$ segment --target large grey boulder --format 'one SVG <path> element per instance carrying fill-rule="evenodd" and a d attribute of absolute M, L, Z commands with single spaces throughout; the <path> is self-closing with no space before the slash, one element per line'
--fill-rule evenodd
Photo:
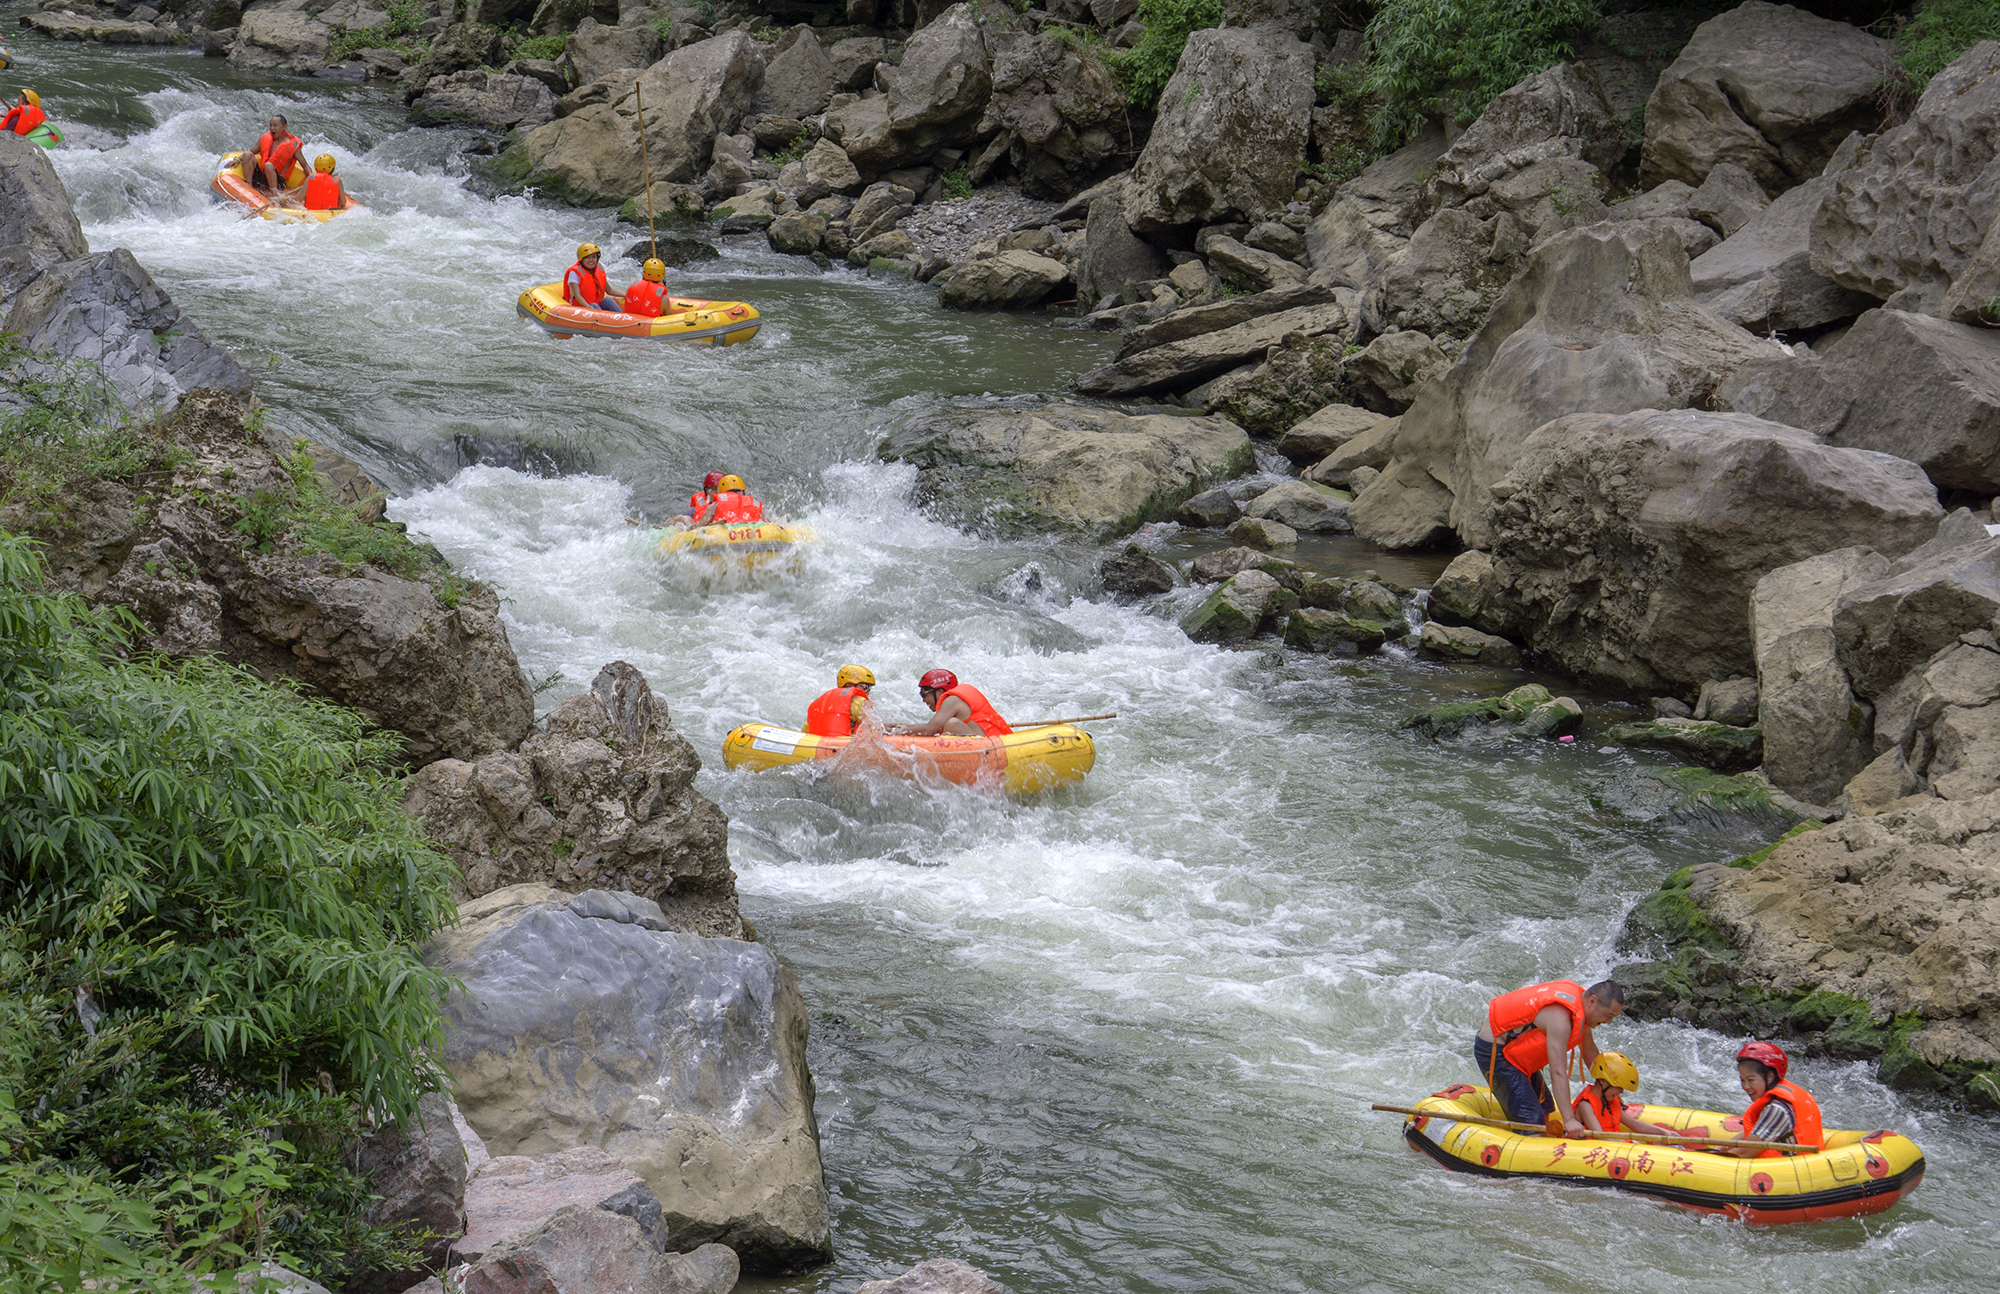
<path fill-rule="evenodd" d="M 1525 440 L 1538 428 L 1571 412 L 1611 413 L 1701 406 L 1733 369 L 1778 352 L 1694 302 L 1684 253 L 1675 234 L 1653 221 L 1598 224 L 1559 233 L 1543 242 L 1443 380 L 1424 386 L 1403 419 L 1395 451 L 1448 491 L 1451 524 L 1467 546 L 1491 549 L 1486 520 L 1492 484 L 1516 468 Z M 1360 532 L 1366 510 L 1357 499 L 1355 523 Z"/>
<path fill-rule="evenodd" d="M 1250 468 L 1254 455 L 1244 430 L 1222 418 L 1161 415 L 1133 417 L 1102 409 L 1052 405 L 1030 411 L 942 412 L 919 418 L 888 436 L 877 451 L 883 460 L 909 462 L 918 467 L 917 501 L 953 524 L 1004 536 L 1056 532 L 1102 541 L 1122 536 L 1150 521 L 1170 519 L 1183 501 Z"/>
<path fill-rule="evenodd" d="M 1125 335 L 1116 357 L 1122 361 L 1145 350 L 1251 322 L 1262 317 L 1305 307 L 1336 304 L 1336 292 L 1329 288 L 1308 284 L 1288 286 L 1197 306 L 1178 308 L 1162 319 L 1137 327 Z"/>
<path fill-rule="evenodd" d="M 1424 382 L 1441 375 L 1451 363 L 1430 337 L 1416 331 L 1395 331 L 1377 336 L 1363 351 L 1347 360 L 1344 373 L 1363 402 L 1371 409 L 1389 417 L 1406 412 Z"/>
<path fill-rule="evenodd" d="M 84 256 L 90 248 L 48 152 L 11 132 L 0 133 L 0 298 L 10 297 L 21 285 L 50 265 Z"/>
<path fill-rule="evenodd" d="M 490 1156 L 483 1141 L 468 1123 L 460 1132 L 469 1165 L 464 1191 L 465 1233 L 451 1246 L 455 1259 L 476 1264 L 513 1241 L 542 1227 L 552 1216 L 568 1208 L 598 1208 L 633 1219 L 650 1247 L 664 1252 L 672 1241 L 657 1195 L 638 1174 L 596 1146 L 582 1146 L 539 1156 L 512 1155 Z M 510 894 L 491 904 L 467 905 L 461 915 L 472 920 L 503 907 L 521 907 Z M 552 900 L 559 896 L 552 890 L 545 896 Z"/>
<path fill-rule="evenodd" d="M 1846 673 L 1840 666 L 1833 623 L 1834 607 L 1843 594 L 1886 576 L 1890 560 L 1865 547 L 1850 547 L 1819 555 L 1766 573 L 1754 586 L 1750 607 L 1750 626 L 1758 678 L 1757 726 L 1764 732 L 1764 774 L 1783 791 L 1812 804 L 1832 804 L 1844 786 L 1874 758 L 1871 710 L 1855 696 Z"/>
<path fill-rule="evenodd" d="M 566 1294 L 602 1291 L 645 1291 L 649 1294 L 729 1294 L 739 1278 L 739 1257 L 723 1244 L 707 1244 L 688 1254 L 666 1254 L 653 1245 L 633 1218 L 598 1207 L 572 1205 L 562 1208 L 533 1229 L 516 1236 L 453 1273 L 453 1287 L 469 1294 Z"/>
<path fill-rule="evenodd" d="M 1576 159 L 1595 172 L 1609 171 L 1621 160 L 1630 144 L 1623 128 L 1596 86 L 1573 64 L 1562 64 L 1534 75 L 1493 98 L 1473 123 L 1437 158 L 1429 191 L 1440 205 L 1454 208 L 1493 191 L 1494 186 L 1532 168 L 1555 175 L 1545 164 Z M 1538 198 L 1545 184 L 1530 186 Z"/>
<path fill-rule="evenodd" d="M 1160 97 L 1160 114 L 1123 192 L 1127 222 L 1141 234 L 1261 214 L 1288 201 L 1305 156 L 1313 95 L 1314 55 L 1311 48 L 1280 27 L 1202 29 L 1189 36 L 1177 68 Z"/>
<path fill-rule="evenodd" d="M 662 906 L 679 931 L 737 938 L 743 931 L 727 856 L 727 819 L 719 808 L 691 788 L 702 763 L 691 744 L 671 727 L 666 710 L 636 668 L 616 661 L 600 671 L 590 690 L 558 704 L 515 751 L 499 751 L 474 761 L 439 759 L 412 777 L 403 802 L 460 868 L 459 894 L 473 898 L 519 883 L 547 883 L 570 890 L 605 888 L 644 894 Z"/>
<path fill-rule="evenodd" d="M 1914 670 L 1961 635 L 1989 627 L 2000 612 L 2000 542 L 1982 537 L 1901 563 L 1883 577 L 1844 591 L 1834 604 L 1833 623 L 1841 664 L 1861 698 L 1880 702 Z"/>
<path fill-rule="evenodd" d="M 1454 500 L 1453 492 L 1419 462 L 1390 460 L 1381 467 L 1379 475 L 1357 494 L 1348 514 L 1357 536 L 1387 549 L 1417 549 L 1447 545 L 1453 538 L 1451 523 Z M 1310 478 L 1330 484 L 1337 478 L 1333 465 L 1344 457 L 1351 460 L 1361 457 L 1357 448 L 1376 434 L 1372 432 L 1339 451 L 1330 462 L 1315 468 Z M 1364 464 L 1359 464 L 1348 469 L 1350 474 Z"/>
<path fill-rule="evenodd" d="M 1126 222 L 1118 202 L 1109 196 L 1090 203 L 1082 252 L 1074 266 L 1078 301 L 1094 305 L 1110 295 L 1122 295 L 1139 283 L 1164 276 L 1167 268 L 1164 258 L 1153 247 L 1134 235 Z"/>
<path fill-rule="evenodd" d="M 1882 299 L 1893 308 L 1937 314 L 1963 322 L 1975 322 L 1987 302 L 2000 293 L 2000 42 L 1987 41 L 1973 47 L 1930 81 L 1909 121 L 1843 151 L 1844 168 L 1832 174 L 1833 188 L 1813 223 L 1811 239 L 1813 270 L 1840 285 Z"/>
<path fill-rule="evenodd" d="M 442 1265 L 449 1249 L 466 1230 L 465 1199 L 469 1169 L 467 1153 L 456 1127 L 457 1111 L 451 1100 L 441 1092 L 422 1096 L 417 1112 L 403 1126 L 387 1125 L 360 1139 L 354 1151 L 354 1167 L 367 1180 L 375 1198 L 364 1214 L 369 1226 L 384 1228 L 406 1226 L 428 1230 L 436 1238 L 424 1247 L 424 1260 L 434 1268 Z"/>
<path fill-rule="evenodd" d="M 766 65 L 764 80 L 755 100 L 755 111 L 789 118 L 806 118 L 824 111 L 835 88 L 835 66 L 809 26 L 801 24 L 789 28 L 779 39 Z"/>
<path fill-rule="evenodd" d="M 1351 437 L 1312 466 L 1304 475 L 1314 482 L 1338 487 L 1352 485 L 1358 500 L 1365 487 L 1364 480 L 1356 473 L 1371 472 L 1366 483 L 1371 483 L 1382 470 L 1390 466 L 1401 422 L 1401 418 L 1388 418 Z M 1451 499 L 1447 489 L 1444 500 L 1448 516 Z"/>
<path fill-rule="evenodd" d="M 1317 463 L 1358 436 L 1385 421 L 1384 416 L 1371 410 L 1344 403 L 1331 403 L 1315 411 L 1286 430 L 1278 441 L 1277 450 L 1295 463 Z"/>
<path fill-rule="evenodd" d="M 1328 488 L 1299 480 L 1284 482 L 1259 495 L 1244 507 L 1243 515 L 1252 519 L 1270 519 L 1300 532 L 1348 532 L 1351 528 L 1346 515 L 1350 499 Z"/>
<path fill-rule="evenodd" d="M 1242 323 L 1142 350 L 1084 375 L 1077 380 L 1077 389 L 1084 394 L 1112 397 L 1185 390 L 1262 356 L 1291 333 L 1310 338 L 1342 329 L 1348 321 L 1348 313 L 1336 303 L 1296 307 L 1252 318 Z"/>
<path fill-rule="evenodd" d="M 1280 582 L 1262 570 L 1247 569 L 1230 576 L 1198 606 L 1180 621 L 1180 627 L 1193 641 L 1219 644 L 1241 641 L 1254 636 L 1281 590 Z"/>
<path fill-rule="evenodd" d="M 1209 268 L 1226 283 L 1242 290 L 1260 292 L 1304 281 L 1308 273 L 1304 266 L 1267 251 L 1247 246 L 1229 236 L 1205 237 L 1200 245 L 1207 255 Z"/>
<path fill-rule="evenodd" d="M 1431 590 L 1428 606 L 1432 618 L 1445 625 L 1466 625 L 1501 637 L 1513 632 L 1520 613 L 1502 589 L 1491 554 L 1478 550 L 1468 550 L 1455 557 L 1438 577 Z"/>
<path fill-rule="evenodd" d="M 659 36 L 650 26 L 606 26 L 591 17 L 584 17 L 568 35 L 565 47 L 565 57 L 571 68 L 573 84 L 580 86 L 622 71 L 636 72 L 649 67 L 661 57 L 663 49 Z"/>
<path fill-rule="evenodd" d="M 947 131 L 972 126 L 984 111 L 992 88 L 991 59 L 979 18 L 971 4 L 954 4 L 911 37 L 886 95 L 890 129 L 906 135 L 922 130 Z"/>
<path fill-rule="evenodd" d="M 940 291 L 940 304 L 949 309 L 970 310 L 1018 309 L 1033 305 L 1047 298 L 1070 279 L 1070 271 L 1059 261 L 1023 250 L 1003 251 L 992 257 L 961 262 L 941 272 L 933 281 Z"/>
<path fill-rule="evenodd" d="M 1337 337 L 1293 331 L 1281 335 L 1276 344 L 1265 351 L 1263 362 L 1244 366 L 1189 393 L 1188 399 L 1234 420 L 1253 436 L 1267 441 L 1277 439 L 1285 430 L 1346 391 L 1344 345 Z"/>
<path fill-rule="evenodd" d="M 1687 215 L 1708 225 L 1723 238 L 1731 237 L 1770 205 L 1770 199 L 1754 177 L 1734 162 L 1715 162 L 1707 177 L 1690 197 L 1687 204 Z"/>
<path fill-rule="evenodd" d="M 430 79 L 410 105 L 410 122 L 420 126 L 471 126 L 499 132 L 520 128 L 532 129 L 553 119 L 556 98 L 544 82 L 525 75 L 477 69 L 456 72 Z"/>
<path fill-rule="evenodd" d="M 1374 163 L 1340 187 L 1335 198 L 1304 234 L 1315 279 L 1359 291 L 1371 289 L 1428 214 L 1427 183 L 1448 143 L 1442 131 L 1429 126 L 1403 147 Z"/>
<path fill-rule="evenodd" d="M 1752 331 L 1764 333 L 1809 329 L 1855 316 L 1872 305 L 1872 298 L 1836 284 L 1811 269 L 1810 233 L 1814 221 L 1835 183 L 1830 177 L 1813 178 L 1789 190 L 1732 232 L 1723 242 L 1693 258 L 1689 272 L 1696 299 L 1721 317 Z"/>
<path fill-rule="evenodd" d="M 1433 336 L 1469 336 L 1485 323 L 1503 292 L 1519 271 L 1529 243 L 1527 231 L 1509 212 L 1483 219 L 1467 208 L 1446 208 L 1421 224 L 1405 247 L 1383 267 L 1378 281 L 1364 296 L 1360 313 L 1365 326 L 1376 332 L 1413 331 Z"/>
<path fill-rule="evenodd" d="M 1659 82 L 1646 108 L 1641 180 L 1649 186 L 1669 177 L 1699 186 L 1718 162 L 1732 162 L 1749 172 L 1767 193 L 1779 193 L 1820 173 L 1844 138 L 1856 130 L 1870 131 L 1882 120 L 1881 86 L 1896 73 L 1894 45 L 1843 23 L 1823 19 L 1788 6 L 1750 0 L 1701 25 Z"/>
<path fill-rule="evenodd" d="M 1890 554 L 1908 553 L 1935 533 L 1940 512 L 1932 486 L 1913 465 L 1883 454 L 1823 446 L 1801 431 L 1742 415 L 1644 409 L 1630 414 L 1576 414 L 1553 421 L 1526 438 L 1511 472 L 1492 486 L 1486 526 L 1498 575 L 1519 610 L 1527 645 L 1580 678 L 1630 690 L 1663 691 L 1748 673 L 1755 667 L 1748 611 L 1755 583 L 1770 571 L 1837 548 L 1861 545 Z"/>
<path fill-rule="evenodd" d="M 461 910 L 461 926 L 438 933 L 429 960 L 463 985 L 446 1000 L 447 1039 L 442 1053 L 466 1119 L 495 1157 L 592 1147 L 606 1151 L 644 1178 L 658 1198 L 668 1232 L 675 1245 L 727 1244 L 752 1273 L 783 1273 L 830 1257 L 829 1217 L 806 1054 L 807 1012 L 790 973 L 760 944 L 675 933 L 645 915 L 649 900 L 607 894 L 594 906 L 532 888 L 500 892 Z"/>
<path fill-rule="evenodd" d="M 1076 193 L 1132 152 L 1133 128 L 1127 99 L 1118 77 L 1103 61 L 1050 32 L 1031 35 L 1002 32 L 987 36 L 992 55 L 992 91 L 985 121 L 998 124 L 1023 192 L 1035 198 L 1062 199 Z"/>
<path fill-rule="evenodd" d="M 331 27 L 316 20 L 302 9 L 282 9 L 274 7 L 245 12 L 237 29 L 237 38 L 228 55 L 230 66 L 243 69 L 273 69 L 310 74 L 325 65 L 332 33 Z"/>

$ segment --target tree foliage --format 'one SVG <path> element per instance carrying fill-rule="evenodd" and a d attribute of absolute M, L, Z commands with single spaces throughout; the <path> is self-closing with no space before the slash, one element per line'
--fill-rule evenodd
<path fill-rule="evenodd" d="M 1424 117 L 1469 121 L 1495 96 L 1524 79 L 1570 58 L 1576 35 L 1601 21 L 1599 0 L 1383 0 L 1366 31 L 1370 54 L 1362 84 L 1364 91 L 1380 103 L 1373 118 L 1377 142 L 1384 147 L 1398 146 Z"/>
<path fill-rule="evenodd" d="M 1151 111 L 1177 67 L 1187 41 L 1194 32 L 1219 25 L 1222 19 L 1221 0 L 1139 0 L 1137 15 L 1146 28 L 1143 37 L 1131 49 L 1115 51 L 1104 57 L 1120 78 L 1133 105 Z"/>
<path fill-rule="evenodd" d="M 1982 40 L 2000 40 L 2000 4 L 1992 0 L 1926 0 L 1911 20 L 1896 35 L 1899 65 L 1908 81 L 1911 95 L 1921 96 L 1930 79 Z"/>

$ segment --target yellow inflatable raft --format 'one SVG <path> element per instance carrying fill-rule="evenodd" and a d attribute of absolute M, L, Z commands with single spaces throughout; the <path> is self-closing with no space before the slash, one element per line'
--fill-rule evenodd
<path fill-rule="evenodd" d="M 1695 1211 L 1724 1214 L 1758 1225 L 1866 1216 L 1888 1209 L 1917 1187 L 1926 1169 L 1922 1151 L 1904 1135 L 1885 1130 L 1866 1132 L 1827 1130 L 1824 1150 L 1796 1155 L 1749 1159 L 1661 1144 L 1542 1137 L 1464 1121 L 1463 1116 L 1503 1119 L 1505 1113 L 1487 1088 L 1456 1084 L 1415 1104 L 1427 1114 L 1406 1118 L 1405 1138 L 1412 1147 L 1450 1169 L 1490 1177 L 1536 1177 L 1651 1196 Z M 1626 1112 L 1653 1123 L 1697 1136 L 1730 1136 L 1741 1129 L 1739 1116 L 1628 1102 Z"/>
<path fill-rule="evenodd" d="M 718 346 L 747 342 L 755 336 L 761 324 L 758 310 L 744 302 L 720 302 L 674 297 L 657 318 L 576 307 L 565 302 L 560 282 L 525 289 L 517 301 L 517 313 L 560 338 L 576 334 L 629 337 L 665 341 L 696 341 Z"/>
<path fill-rule="evenodd" d="M 722 568 L 759 572 L 788 568 L 803 560 L 805 546 L 815 541 L 812 529 L 770 521 L 716 524 L 690 529 L 670 529 L 661 531 L 656 551 L 667 560 L 698 560 Z"/>
<path fill-rule="evenodd" d="M 1002 737 L 898 736 L 822 737 L 755 722 L 736 727 L 725 739 L 723 751 L 725 766 L 758 771 L 826 760 L 829 771 L 879 771 L 910 778 L 934 778 L 956 784 L 999 789 L 1010 795 L 1026 795 L 1082 780 L 1094 765 L 1094 744 L 1088 734 L 1074 725 L 1060 724 L 1021 730 Z"/>
<path fill-rule="evenodd" d="M 303 165 L 295 163 L 285 180 L 288 192 L 275 202 L 270 194 L 253 186 L 247 177 L 252 154 L 246 152 L 225 154 L 218 162 L 219 169 L 211 181 L 211 190 L 225 200 L 241 205 L 264 219 L 285 222 L 326 222 L 339 215 L 368 210 L 343 190 L 343 207 L 324 210 L 308 210 L 301 205 L 298 192 L 309 177 Z"/>

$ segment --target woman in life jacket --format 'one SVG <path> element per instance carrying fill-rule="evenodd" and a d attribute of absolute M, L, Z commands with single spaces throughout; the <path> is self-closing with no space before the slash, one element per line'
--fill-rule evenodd
<path fill-rule="evenodd" d="M 920 698 L 933 712 L 933 718 L 923 725 L 899 725 L 885 729 L 890 734 L 917 736 L 953 735 L 962 736 L 1004 736 L 1014 731 L 980 691 L 962 684 L 950 670 L 933 669 L 919 679 Z"/>
<path fill-rule="evenodd" d="M 1782 1049 L 1768 1042 L 1750 1041 L 1740 1049 L 1737 1058 L 1740 1086 L 1751 1101 L 1742 1118 L 1742 1129 L 1733 1140 L 1795 1143 L 1803 1151 L 1815 1151 L 1824 1147 L 1821 1113 L 1814 1098 L 1803 1088 L 1787 1080 L 1788 1059 Z M 1734 1150 L 1714 1146 L 1717 1152 L 1745 1158 L 1782 1157 L 1785 1152 L 1745 1148 Z"/>
<path fill-rule="evenodd" d="M 33 89 L 21 88 L 16 103 L 0 121 L 0 129 L 25 136 L 45 122 L 46 116 L 40 104 L 40 97 Z"/>
<path fill-rule="evenodd" d="M 722 477 L 721 473 L 711 471 L 705 475 L 700 487 L 689 499 L 688 506 L 669 520 L 668 525 L 679 528 L 689 528 L 699 523 L 697 519 L 713 505 L 715 498 L 715 492 Z"/>
<path fill-rule="evenodd" d="M 872 714 L 870 694 L 876 681 L 871 669 L 850 663 L 838 671 L 835 687 L 814 700 L 809 707 L 804 731 L 808 734 L 835 737 L 848 737 L 859 731 Z"/>
<path fill-rule="evenodd" d="M 629 287 L 623 299 L 624 313 L 651 318 L 659 317 L 671 299 L 663 287 L 665 266 L 663 261 L 652 258 L 645 261 L 642 268 L 642 279 Z"/>
<path fill-rule="evenodd" d="M 601 249 L 594 243 L 582 243 L 577 250 L 577 260 L 565 273 L 563 284 L 565 301 L 572 306 L 614 312 L 620 309 L 619 301 L 610 294 L 607 274 L 601 267 Z"/>
<path fill-rule="evenodd" d="M 338 210 L 344 208 L 346 202 L 342 181 L 334 175 L 336 163 L 332 154 L 321 154 L 314 160 L 314 171 L 305 185 L 304 205 L 307 210 Z"/>
<path fill-rule="evenodd" d="M 287 179 L 298 162 L 304 141 L 289 133 L 287 118 L 275 114 L 270 118 L 268 131 L 261 136 L 254 152 L 254 160 L 249 167 L 248 180 L 254 187 L 275 194 L 284 193 L 288 188 Z"/>

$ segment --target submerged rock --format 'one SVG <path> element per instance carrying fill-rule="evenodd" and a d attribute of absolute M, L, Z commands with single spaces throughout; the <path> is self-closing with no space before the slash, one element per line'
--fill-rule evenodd
<path fill-rule="evenodd" d="M 1121 601 L 1150 596 L 1171 591 L 1177 584 L 1172 570 L 1136 544 L 1128 544 L 1121 553 L 1104 561 L 1099 568 L 1099 575 L 1106 591 Z"/>
<path fill-rule="evenodd" d="M 1664 718 L 1650 721 L 1618 725 L 1608 730 L 1607 739 L 1613 743 L 1670 750 L 1690 758 L 1707 767 L 1727 771 L 1741 771 L 1756 767 L 1761 762 L 1763 746 L 1761 730 L 1753 727 L 1743 728 L 1716 722 L 1690 719 Z"/>
<path fill-rule="evenodd" d="M 1427 621 L 1420 628 L 1419 652 L 1423 655 L 1448 661 L 1471 662 L 1517 668 L 1522 661 L 1519 647 L 1505 639 L 1468 627 L 1443 625 L 1435 621 Z"/>
<path fill-rule="evenodd" d="M 1230 577 L 1201 604 L 1181 620 L 1180 627 L 1194 642 L 1227 643 L 1254 637 L 1265 618 L 1273 614 L 1273 605 L 1285 591 L 1276 579 L 1260 570 L 1245 570 Z"/>
<path fill-rule="evenodd" d="M 1283 639 L 1287 646 L 1315 653 L 1343 652 L 1348 653 L 1372 651 L 1379 648 L 1391 637 L 1400 635 L 1404 629 L 1403 623 L 1366 619 L 1337 610 L 1327 610 L 1314 607 L 1302 607 L 1288 615 Z"/>

